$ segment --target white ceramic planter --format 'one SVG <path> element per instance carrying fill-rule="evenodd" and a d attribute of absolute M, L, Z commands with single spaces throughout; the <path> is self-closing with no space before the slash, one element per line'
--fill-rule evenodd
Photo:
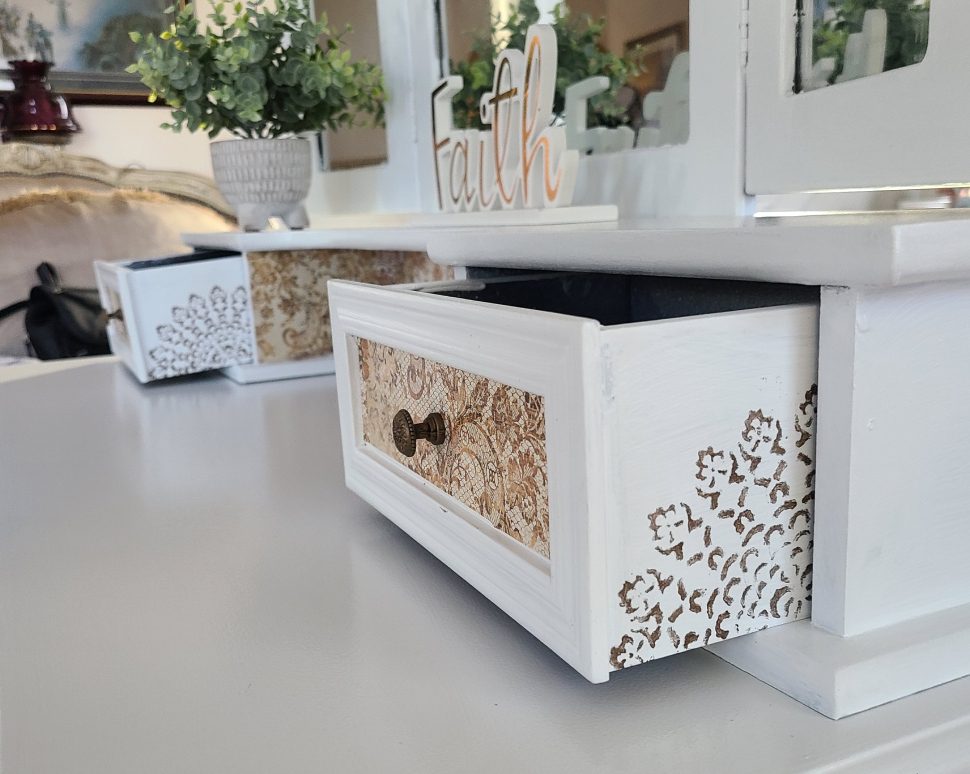
<path fill-rule="evenodd" d="M 213 142 L 210 146 L 215 180 L 226 199 L 235 208 L 240 227 L 251 231 L 265 229 L 269 217 L 281 217 L 290 228 L 305 228 L 308 224 L 308 217 L 303 203 L 309 191 L 311 179 L 311 150 L 309 142 L 302 138 L 271 139 L 242 139 Z"/>

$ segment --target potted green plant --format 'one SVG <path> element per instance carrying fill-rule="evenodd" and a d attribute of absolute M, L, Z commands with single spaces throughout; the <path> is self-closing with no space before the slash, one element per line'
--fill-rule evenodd
<path fill-rule="evenodd" d="M 151 90 L 150 101 L 165 100 L 172 109 L 172 120 L 162 126 L 177 131 L 205 131 L 212 139 L 225 130 L 238 138 L 211 143 L 214 177 L 227 200 L 235 207 L 242 228 L 261 229 L 269 217 L 280 216 L 293 228 L 308 225 L 304 202 L 310 188 L 311 148 L 303 133 L 347 127 L 366 117 L 377 124 L 383 120 L 384 85 L 380 67 L 366 61 L 353 61 L 339 34 L 329 27 L 326 19 L 312 20 L 307 0 L 277 0 L 272 4 L 256 0 L 236 3 L 228 15 L 224 4 L 216 4 L 203 28 L 191 3 L 178 11 L 170 28 L 159 35 L 130 33 L 139 48 L 138 60 L 130 68 Z"/>

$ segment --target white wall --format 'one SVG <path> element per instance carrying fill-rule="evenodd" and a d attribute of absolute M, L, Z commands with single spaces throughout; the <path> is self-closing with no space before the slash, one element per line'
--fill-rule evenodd
<path fill-rule="evenodd" d="M 176 133 L 160 128 L 160 124 L 170 118 L 169 111 L 164 108 L 148 107 L 101 107 L 87 106 L 74 108 L 74 114 L 82 129 L 66 149 L 71 154 L 94 157 L 118 167 L 137 166 L 154 169 L 184 171 L 212 177 L 208 137 L 203 134 Z"/>

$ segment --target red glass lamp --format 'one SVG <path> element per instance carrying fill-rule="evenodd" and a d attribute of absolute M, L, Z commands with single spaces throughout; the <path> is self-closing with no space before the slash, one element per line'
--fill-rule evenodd
<path fill-rule="evenodd" d="M 15 140 L 61 144 L 69 141 L 70 135 L 80 130 L 65 99 L 52 91 L 46 77 L 52 63 L 43 61 L 16 60 L 10 62 L 15 90 L 7 97 L 6 110 L 0 113 L 4 137 Z"/>

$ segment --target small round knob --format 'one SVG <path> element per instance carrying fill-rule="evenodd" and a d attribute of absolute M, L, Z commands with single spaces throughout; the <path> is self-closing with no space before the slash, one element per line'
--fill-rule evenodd
<path fill-rule="evenodd" d="M 444 443 L 446 438 L 446 427 L 444 418 L 441 414 L 436 412 L 428 415 L 424 422 L 416 424 L 407 410 L 401 409 L 395 416 L 392 423 L 392 434 L 395 446 L 402 455 L 409 457 L 415 456 L 417 440 L 424 439 L 435 445 L 440 445 Z"/>

